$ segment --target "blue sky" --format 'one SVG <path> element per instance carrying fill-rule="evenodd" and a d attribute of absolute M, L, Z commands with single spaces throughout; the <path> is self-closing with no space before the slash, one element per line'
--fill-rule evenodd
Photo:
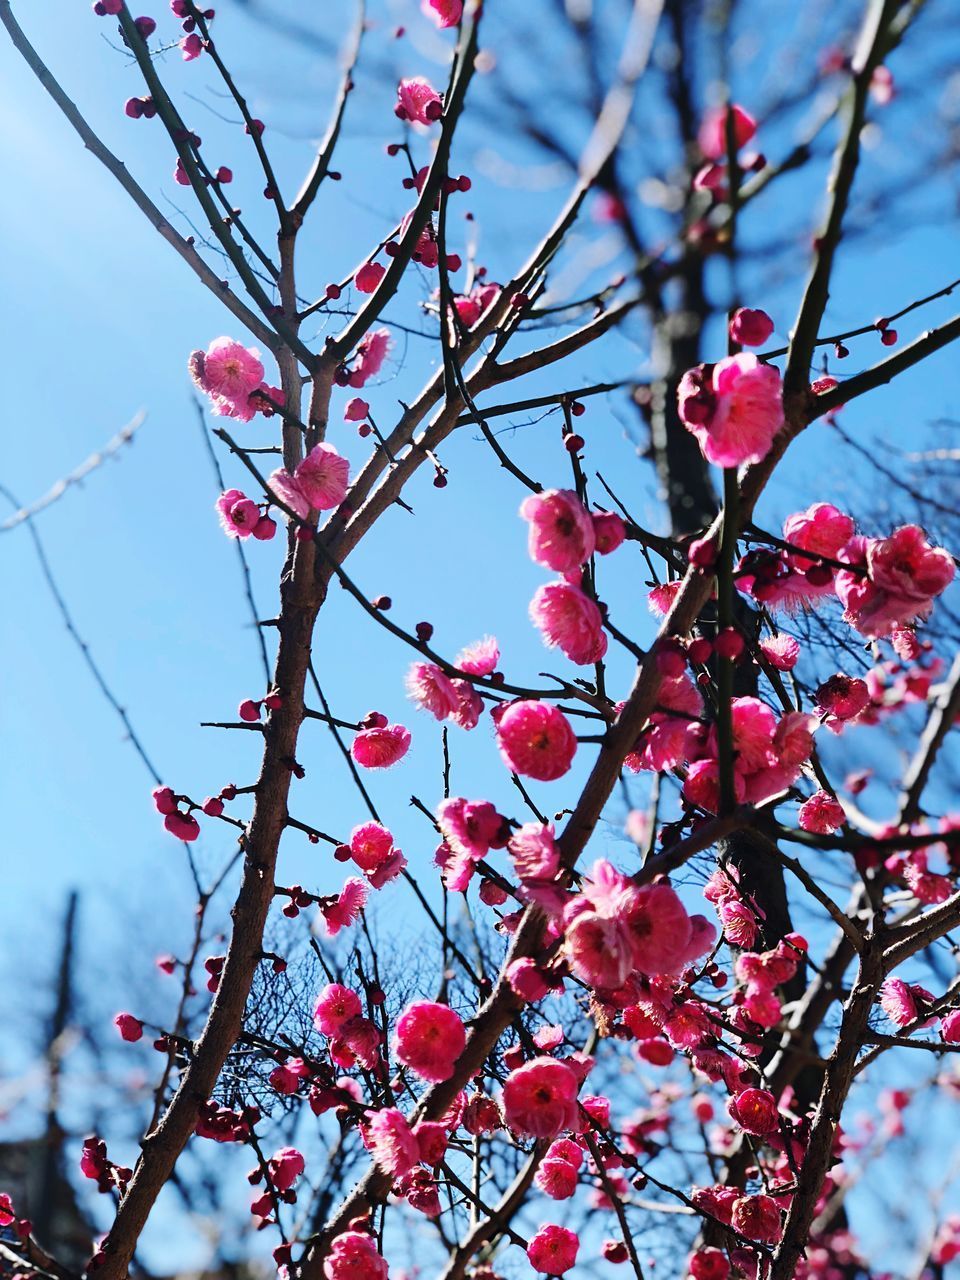
<path fill-rule="evenodd" d="M 38 526 L 75 621 L 167 782 L 200 798 L 228 781 L 253 782 L 259 758 L 256 737 L 199 729 L 199 720 L 231 718 L 240 699 L 264 692 L 233 550 L 218 528 L 212 505 L 217 492 L 190 396 L 185 357 L 220 334 L 246 336 L 93 161 L 5 39 L 0 39 L 0 155 L 8 189 L 0 208 L 4 264 L 3 347 L 7 376 L 4 484 L 31 503 L 143 409 L 148 416 L 134 443 L 39 517 Z M 189 926 L 189 895 L 181 849 L 162 829 L 149 801 L 150 782 L 66 635 L 23 528 L 0 536 L 0 558 L 7 602 L 0 630 L 6 676 L 0 714 L 7 750 L 0 783 L 6 849 L 0 923 L 5 948 L 44 972 L 54 920 L 70 887 L 80 886 L 94 952 L 145 937 L 116 974 L 116 1001 L 148 979 L 155 951 L 176 950 Z M 525 555 L 525 527 L 515 514 L 523 494 L 469 427 L 442 448 L 450 484 L 439 492 L 425 468 L 410 487 L 415 519 L 394 507 L 350 561 L 348 570 L 367 593 L 391 595 L 398 622 L 433 621 L 436 646 L 448 655 L 487 632 L 499 636 L 507 675 L 521 684 L 566 664 L 546 654 L 526 618 L 527 602 L 544 575 Z M 391 65 L 442 81 L 442 41 L 405 6 L 374 5 L 370 47 L 387 72 L 360 76 L 340 159 L 345 181 L 325 185 L 302 245 L 304 293 L 344 276 L 405 208 L 401 162 L 382 155 L 393 128 Z M 374 707 L 411 726 L 415 745 L 401 768 L 373 779 L 371 790 L 415 869 L 426 867 L 434 845 L 430 828 L 406 803 L 413 792 L 432 807 L 440 796 L 440 731 L 405 702 L 402 680 L 411 655 L 372 626 L 336 587 L 318 625 L 314 657 L 335 713 L 352 720 Z M 49 0 L 42 6 L 15 4 L 19 18 L 66 89 L 174 222 L 190 197 L 172 182 L 173 155 L 158 123 L 126 119 L 122 101 L 140 90 L 137 72 L 112 40 L 112 25 L 73 0 Z M 225 2 L 215 31 L 267 132 L 284 188 L 292 193 L 324 124 L 336 72 L 329 62 L 270 33 Z M 538 161 L 520 175 L 490 157 L 531 158 L 522 141 L 487 138 L 476 128 L 466 134 L 453 169 L 474 174 L 474 190 L 452 209 L 452 239 L 462 244 L 468 207 L 493 279 L 507 277 L 564 199 L 565 183 Z M 946 283 L 958 258 L 956 225 L 911 217 L 843 254 L 827 318 L 828 329 L 860 325 Z M 950 415 L 960 390 L 955 352 L 946 351 L 881 395 L 849 408 L 843 425 L 878 448 L 911 443 L 929 420 Z M 174 51 L 162 64 L 169 85 L 202 99 L 182 105 L 218 163 L 234 168 L 236 198 L 256 226 L 270 213 L 239 129 L 224 124 L 208 59 L 183 67 Z M 821 424 L 796 449 L 762 507 L 771 528 L 788 512 L 829 496 L 855 509 L 859 490 L 875 478 L 852 471 Z M 651 476 L 623 427 L 637 427 L 629 407 L 614 399 L 593 401 L 581 422 L 590 468 L 607 473 L 639 519 L 662 528 Z M 292 814 L 342 834 L 365 816 L 324 730 L 307 726 L 301 757 L 308 776 L 293 792 Z M 641 324 L 525 385 L 530 394 L 649 371 L 647 335 Z M 453 790 L 513 805 L 488 722 L 470 736 L 454 732 Z M 384 425 L 436 365 L 436 345 L 411 336 L 367 398 Z M 628 550 L 604 564 L 601 585 L 619 623 L 643 643 L 651 633 L 640 560 Z M 570 482 L 555 416 L 504 439 L 519 461 L 552 486 Z M 283 851 L 283 879 L 327 891 L 343 878 L 327 852 L 290 833 Z M 782 338 L 795 311 L 806 262 L 798 242 L 768 294 L 743 299 L 771 310 Z M 746 231 L 762 239 L 771 222 L 817 203 L 814 175 L 790 179 Z M 248 547 L 262 616 L 271 616 L 282 552 L 280 541 Z M 889 153 L 867 151 L 864 164 L 874 175 L 906 155 L 922 120 L 894 104 Z M 200 859 L 212 868 L 232 846 L 229 829 L 205 824 Z M 329 439 L 359 467 L 366 447 L 338 417 L 339 396 Z M 903 341 L 953 312 L 949 298 L 899 326 Z M 616 813 L 595 839 L 595 853 L 625 851 Z M 387 315 L 417 325 L 418 284 L 391 306 Z M 879 342 L 868 336 L 854 348 L 849 371 L 882 356 Z M 268 443 L 272 428 L 261 420 L 237 434 L 248 443 Z M 535 793 L 548 811 L 573 793 L 564 785 Z M 631 664 L 615 657 L 610 684 L 627 686 Z M 390 39 L 394 15 L 403 13 L 411 31 L 403 41 Z M 337 2 L 331 25 L 346 30 L 351 6 Z M 930 202 L 946 204 L 947 178 L 934 183 Z M 584 775 L 592 749 L 581 747 L 575 774 Z M 229 481 L 242 484 L 240 469 L 223 459 Z M 787 136 L 774 130 L 765 145 L 776 152 Z M 720 298 L 727 284 L 719 270 L 711 284 Z"/>

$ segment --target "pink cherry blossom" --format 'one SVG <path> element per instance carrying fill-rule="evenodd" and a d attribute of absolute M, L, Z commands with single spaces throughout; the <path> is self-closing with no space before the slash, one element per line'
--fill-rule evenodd
<path fill-rule="evenodd" d="M 407 693 L 420 709 L 428 711 L 439 721 L 446 719 L 457 713 L 460 707 L 460 700 L 451 680 L 437 665 L 424 662 L 414 662 L 409 669 L 406 678 Z"/>
<path fill-rule="evenodd" d="M 386 268 L 381 264 L 376 262 L 369 262 L 364 264 L 358 269 L 354 278 L 355 286 L 360 293 L 369 294 L 373 293 L 376 289 L 386 272 Z"/>
<path fill-rule="evenodd" d="M 907 1026 L 918 1018 L 918 1008 L 913 988 L 901 979 L 892 977 L 885 980 L 880 989 L 880 1006 L 889 1018 L 899 1027 Z"/>
<path fill-rule="evenodd" d="M 826 791 L 819 790 L 801 805 L 798 815 L 799 826 L 806 831 L 821 834 L 833 832 L 845 823 L 846 815 L 842 805 Z"/>
<path fill-rule="evenodd" d="M 756 1088 L 746 1088 L 728 1102 L 728 1110 L 733 1120 L 746 1132 L 758 1136 L 765 1136 L 779 1131 L 779 1114 L 775 1098 L 768 1090 Z"/>
<path fill-rule="evenodd" d="M 462 0 L 421 0 L 421 10 L 428 17 L 441 29 L 457 26 L 461 18 L 463 10 Z"/>
<path fill-rule="evenodd" d="M 598 607 L 580 588 L 564 581 L 540 585 L 532 600 L 529 609 L 531 620 L 540 631 L 548 647 L 558 647 L 572 662 L 583 665 L 599 662 L 607 651 L 607 637 L 602 628 L 602 616 Z"/>
<path fill-rule="evenodd" d="M 466 1045 L 466 1033 L 461 1018 L 447 1005 L 426 1001 L 415 1001 L 407 1007 L 398 1020 L 396 1026 L 394 1048 L 397 1058 L 424 1080 L 438 1082 L 451 1078 L 458 1057 Z"/>
<path fill-rule="evenodd" d="M 399 1178 L 410 1172 L 419 1161 L 420 1156 L 418 1142 L 405 1116 L 397 1108 L 385 1108 L 372 1114 L 366 1124 L 366 1143 L 378 1166 L 394 1178 Z"/>
<path fill-rule="evenodd" d="M 405 727 L 398 724 L 389 724 L 382 727 L 365 729 L 358 732 L 351 745 L 351 755 L 362 768 L 379 769 L 391 767 L 405 756 L 410 746 L 411 735 Z"/>
<path fill-rule="evenodd" d="M 321 911 L 325 921 L 328 935 L 333 937 L 344 928 L 353 924 L 366 903 L 367 887 L 363 881 L 357 878 L 350 878 L 345 883 L 337 898 L 329 905 L 321 904 Z"/>
<path fill-rule="evenodd" d="M 564 1227 L 552 1224 L 542 1225 L 530 1241 L 526 1250 L 528 1259 L 535 1270 L 553 1276 L 560 1276 L 575 1267 L 580 1241 L 576 1233 Z"/>
<path fill-rule="evenodd" d="M 374 820 L 356 826 L 351 832 L 349 846 L 352 859 L 364 873 L 376 871 L 390 856 L 393 851 L 393 835 L 385 828 Z"/>
<path fill-rule="evenodd" d="M 488 676 L 495 670 L 500 657 L 500 651 L 495 637 L 487 636 L 462 649 L 455 659 L 453 665 L 459 670 L 473 676 Z"/>
<path fill-rule="evenodd" d="M 436 811 L 438 825 L 446 843 L 454 852 L 463 854 L 475 860 L 483 858 L 492 847 L 503 848 L 505 827 L 505 821 L 493 805 L 486 801 L 470 801 L 460 797 L 452 797 L 441 802 Z"/>
<path fill-rule="evenodd" d="M 369 380 L 380 372 L 392 345 L 392 340 L 388 329 L 380 328 L 367 334 L 358 346 L 354 364 L 348 375 L 348 382 L 351 387 L 357 389 L 362 388 Z"/>
<path fill-rule="evenodd" d="M 286 1147 L 278 1150 L 268 1160 L 268 1175 L 272 1184 L 276 1190 L 282 1193 L 290 1190 L 305 1170 L 305 1161 L 301 1152 L 291 1147 Z"/>
<path fill-rule="evenodd" d="M 359 995 L 351 989 L 338 983 L 331 983 L 324 987 L 318 995 L 313 1016 L 314 1024 L 318 1031 L 327 1036 L 335 1035 L 346 1022 L 362 1013 L 362 1005 Z"/>
<path fill-rule="evenodd" d="M 759 647 L 767 660 L 776 670 L 787 671 L 792 670 L 798 661 L 800 650 L 800 646 L 796 639 L 783 631 L 762 641 Z"/>
<path fill-rule="evenodd" d="M 578 1111 L 577 1096 L 580 1083 L 576 1074 L 567 1063 L 546 1057 L 538 1057 L 510 1072 L 504 1084 L 503 1093 L 504 1111 L 507 1123 L 515 1132 L 537 1138 L 554 1138 L 563 1130 L 577 1129 L 578 1123 Z"/>
<path fill-rule="evenodd" d="M 535 1183 L 540 1190 L 554 1200 L 564 1200 L 574 1196 L 578 1183 L 578 1172 L 576 1167 L 565 1159 L 554 1158 L 548 1153 L 538 1168 L 535 1178 Z"/>
<path fill-rule="evenodd" d="M 748 1239 L 763 1243 L 773 1244 L 779 1240 L 782 1231 L 780 1209 L 776 1201 L 771 1197 L 763 1194 L 754 1196 L 742 1196 L 733 1203 L 731 1218 L 731 1225 Z"/>
<path fill-rule="evenodd" d="M 943 1017 L 940 1028 L 940 1033 L 943 1040 L 949 1043 L 956 1043 L 960 1042 L 960 1009 L 954 1009 Z"/>
<path fill-rule="evenodd" d="M 709 110 L 703 118 L 698 135 L 698 144 L 703 155 L 711 160 L 724 160 L 728 155 L 727 136 L 727 117 L 729 111 L 733 117 L 733 132 L 737 151 L 747 144 L 755 135 L 757 126 L 755 120 L 744 108 L 737 104 L 730 104 L 729 107 L 720 107 Z"/>
<path fill-rule="evenodd" d="M 778 369 L 760 362 L 753 354 L 740 354 L 720 360 L 709 375 L 703 365 L 685 373 L 678 391 L 680 415 L 686 426 L 696 436 L 706 459 L 724 467 L 734 467 L 761 460 L 769 451 L 774 437 L 783 423 L 782 389 Z"/>
<path fill-rule="evenodd" d="M 400 80 L 397 93 L 398 101 L 394 111 L 399 119 L 426 126 L 438 121 L 442 113 L 442 98 L 428 81 L 421 76 Z"/>
<path fill-rule="evenodd" d="M 853 539 L 839 557 L 862 571 L 842 570 L 836 574 L 836 592 L 845 607 L 844 619 L 866 636 L 882 636 L 929 615 L 935 597 L 941 594 L 952 581 L 955 573 L 953 559 L 945 549 L 932 547 L 916 524 L 899 527 L 886 539 Z"/>
<path fill-rule="evenodd" d="M 347 1231 L 334 1238 L 323 1263 L 324 1280 L 388 1280 L 388 1266 L 385 1260 L 378 1252 L 375 1240 L 371 1236 L 359 1231 Z"/>
<path fill-rule="evenodd" d="M 604 511 L 590 513 L 594 528 L 596 553 L 602 555 L 612 554 L 624 541 L 626 537 L 626 527 L 622 518 L 617 513 Z"/>
<path fill-rule="evenodd" d="M 509 704 L 498 720 L 496 731 L 500 754 L 507 768 L 520 775 L 546 782 L 561 778 L 569 769 L 577 749 L 576 737 L 565 715 L 553 705 L 541 701 L 523 700 Z"/>
<path fill-rule="evenodd" d="M 692 1280 L 728 1280 L 730 1273 L 730 1264 L 726 1256 L 721 1249 L 713 1246 L 708 1246 L 698 1250 L 692 1254 L 688 1260 L 687 1269 Z"/>
<path fill-rule="evenodd" d="M 553 881 L 558 874 L 560 867 L 560 851 L 555 839 L 552 825 L 531 822 L 521 826 L 510 836 L 508 847 L 516 873 L 522 882 Z"/>
<path fill-rule="evenodd" d="M 260 511 L 256 504 L 238 489 L 230 489 L 221 494 L 214 505 L 219 515 L 221 526 L 228 537 L 241 539 L 251 536 L 260 518 Z"/>
<path fill-rule="evenodd" d="M 666 617 L 674 602 L 683 584 L 681 578 L 676 580 L 661 584 L 651 589 L 647 597 L 648 607 L 655 617 Z"/>
<path fill-rule="evenodd" d="M 294 475 L 302 493 L 312 508 L 322 511 L 334 509 L 342 503 L 346 495 L 349 475 L 349 464 L 347 459 L 341 456 L 333 446 L 327 443 L 321 443 L 314 446 L 297 466 Z"/>
<path fill-rule="evenodd" d="M 557 572 L 565 573 L 581 567 L 595 551 L 595 530 L 589 514 L 574 492 L 566 490 L 547 490 L 528 496 L 520 506 L 520 515 L 530 523 L 528 539 L 529 554 L 534 561 Z"/>

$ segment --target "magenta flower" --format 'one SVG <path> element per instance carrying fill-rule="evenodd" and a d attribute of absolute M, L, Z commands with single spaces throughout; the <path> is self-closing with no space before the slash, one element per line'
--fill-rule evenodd
<path fill-rule="evenodd" d="M 500 651 L 495 637 L 487 636 L 462 649 L 455 659 L 453 665 L 469 675 L 488 676 L 495 670 L 500 657 Z"/>
<path fill-rule="evenodd" d="M 256 504 L 239 490 L 232 489 L 224 492 L 217 500 L 215 506 L 219 514 L 221 526 L 229 538 L 246 538 L 253 534 L 260 519 L 260 511 Z"/>
<path fill-rule="evenodd" d="M 542 585 L 536 592 L 529 607 L 530 619 L 540 631 L 548 647 L 559 647 L 567 658 L 581 666 L 601 661 L 607 650 L 607 637 L 602 628 L 603 619 L 598 605 L 576 586 L 562 580 Z"/>
<path fill-rule="evenodd" d="M 373 293 L 385 274 L 387 269 L 381 264 L 376 262 L 369 262 L 361 266 L 355 275 L 354 282 L 358 291 L 365 294 Z"/>
<path fill-rule="evenodd" d="M 318 995 L 313 1016 L 314 1024 L 319 1032 L 327 1036 L 333 1035 L 340 1031 L 344 1024 L 362 1014 L 362 1004 L 359 995 L 351 989 L 338 983 L 331 983 L 324 987 Z"/>
<path fill-rule="evenodd" d="M 115 1015 L 114 1022 L 122 1039 L 127 1042 L 137 1042 L 143 1037 L 144 1024 L 132 1014 L 126 1012 L 122 1012 Z"/>
<path fill-rule="evenodd" d="M 580 1082 L 577 1075 L 567 1063 L 546 1057 L 538 1057 L 510 1072 L 503 1086 L 503 1105 L 507 1123 L 515 1132 L 540 1139 L 554 1138 L 562 1131 L 578 1128 L 579 1115 L 577 1097 Z"/>
<path fill-rule="evenodd" d="M 706 366 L 700 366 L 685 373 L 678 390 L 679 413 L 686 426 L 696 437 L 706 458 L 719 466 L 732 467 L 761 460 L 769 451 L 774 437 L 783 423 L 782 389 L 778 370 L 770 365 L 763 364 L 753 354 L 740 354 L 719 361 L 708 375 Z"/>
<path fill-rule="evenodd" d="M 767 1090 L 756 1088 L 745 1088 L 727 1103 L 730 1116 L 745 1132 L 762 1137 L 779 1131 L 779 1113 L 774 1095 Z"/>
<path fill-rule="evenodd" d="M 844 619 L 867 637 L 883 636 L 918 619 L 926 618 L 931 611 L 934 598 L 942 593 L 955 577 L 954 561 L 946 549 L 931 547 L 918 525 L 908 525 L 897 529 L 886 539 L 852 539 L 840 557 L 862 572 L 840 570 L 835 579 L 836 592 L 845 607 Z"/>
<path fill-rule="evenodd" d="M 730 337 L 736 343 L 742 346 L 761 346 L 769 339 L 774 330 L 774 324 L 767 312 L 745 308 L 739 308 L 730 319 L 729 326 Z"/>
<path fill-rule="evenodd" d="M 423 76 L 400 80 L 397 93 L 398 99 L 394 112 L 399 119 L 427 126 L 438 120 L 442 114 L 442 98 L 429 82 Z"/>
<path fill-rule="evenodd" d="M 406 755 L 410 745 L 411 735 L 404 726 L 397 724 L 389 724 L 382 727 L 368 728 L 358 732 L 351 745 L 351 754 L 356 762 L 363 768 L 378 769 L 391 767 Z"/>
<path fill-rule="evenodd" d="M 718 161 L 726 159 L 728 152 L 726 131 L 728 110 L 732 114 L 735 146 L 738 151 L 755 136 L 757 127 L 755 119 L 742 107 L 736 103 L 729 106 L 711 109 L 704 115 L 698 135 L 698 143 L 701 151 L 707 159 Z"/>
<path fill-rule="evenodd" d="M 379 1254 L 375 1241 L 370 1235 L 359 1231 L 347 1231 L 334 1238 L 323 1264 L 324 1280 L 388 1280 L 388 1266 L 385 1259 Z"/>
<path fill-rule="evenodd" d="M 397 1108 L 385 1108 L 372 1114 L 366 1125 L 365 1141 L 377 1165 L 394 1178 L 399 1178 L 410 1172 L 419 1162 L 419 1145 L 405 1116 Z"/>
<path fill-rule="evenodd" d="M 369 821 L 355 827 L 351 833 L 349 844 L 350 854 L 357 866 L 366 873 L 376 871 L 390 856 L 394 850 L 393 836 L 386 828 L 374 821 Z"/>
<path fill-rule="evenodd" d="M 547 1224 L 540 1227 L 531 1239 L 526 1250 L 528 1259 L 536 1271 L 553 1276 L 560 1276 L 575 1267 L 580 1241 L 576 1233 L 559 1225 Z"/>
<path fill-rule="evenodd" d="M 271 1156 L 267 1163 L 267 1170 L 269 1178 L 275 1189 L 282 1193 L 290 1191 L 305 1169 L 305 1161 L 301 1152 L 291 1147 L 286 1147 L 278 1150 Z"/>
<path fill-rule="evenodd" d="M 360 388 L 380 371 L 392 345 L 392 341 L 389 332 L 386 328 L 381 328 L 366 335 L 357 348 L 357 358 L 349 378 L 349 386 L 356 388 Z"/>
<path fill-rule="evenodd" d="M 846 815 L 842 805 L 826 791 L 819 790 L 801 805 L 798 815 L 798 822 L 801 829 L 812 833 L 825 834 L 835 831 L 845 823 Z"/>
<path fill-rule="evenodd" d="M 460 700 L 451 680 L 437 665 L 424 662 L 414 662 L 409 669 L 406 678 L 407 693 L 420 709 L 428 711 L 439 721 L 449 718 L 459 710 Z"/>
<path fill-rule="evenodd" d="M 595 533 L 592 519 L 575 493 L 564 490 L 548 490 L 527 497 L 520 506 L 520 515 L 530 522 L 528 545 L 529 554 L 534 561 L 559 573 L 565 573 L 581 567 L 595 551 Z"/>
<path fill-rule="evenodd" d="M 446 1005 L 427 1001 L 415 1001 L 406 1008 L 397 1021 L 393 1048 L 398 1059 L 424 1080 L 434 1082 L 446 1081 L 453 1073 L 456 1061 L 466 1045 L 466 1033 L 461 1018 Z"/>
<path fill-rule="evenodd" d="M 428 17 L 441 29 L 457 26 L 461 18 L 463 10 L 462 0 L 421 0 L 421 10 Z"/>
<path fill-rule="evenodd" d="M 321 912 L 325 920 L 327 934 L 332 937 L 355 922 L 366 903 L 367 887 L 363 880 L 353 877 L 347 880 L 339 894 L 331 903 L 321 905 Z"/>
<path fill-rule="evenodd" d="M 577 748 L 576 736 L 565 715 L 552 705 L 541 701 L 522 700 L 510 704 L 500 716 L 496 728 L 499 750 L 504 763 L 512 772 L 541 781 L 552 781 L 561 777 L 569 770 Z"/>

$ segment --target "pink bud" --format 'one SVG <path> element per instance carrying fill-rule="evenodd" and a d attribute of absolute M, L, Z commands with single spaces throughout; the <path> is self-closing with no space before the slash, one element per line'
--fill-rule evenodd
<path fill-rule="evenodd" d="M 369 294 L 374 292 L 385 274 L 385 269 L 380 263 L 370 262 L 365 264 L 357 271 L 354 282 L 359 292 Z"/>
<path fill-rule="evenodd" d="M 238 714 L 241 720 L 252 723 L 260 720 L 260 703 L 251 699 L 247 699 L 240 703 L 238 710 Z"/>
<path fill-rule="evenodd" d="M 722 630 L 717 637 L 714 643 L 715 650 L 720 657 L 735 661 L 741 656 L 745 648 L 745 642 L 743 636 L 735 628 L 729 627 Z"/>
<path fill-rule="evenodd" d="M 232 182 L 233 178 L 232 170 L 225 166 L 220 166 L 216 172 L 215 176 L 218 183 L 225 184 Z"/>
<path fill-rule="evenodd" d="M 732 316 L 729 323 L 730 336 L 733 341 L 743 346 L 761 346 L 769 339 L 774 330 L 774 323 L 765 311 L 740 308 Z"/>
<path fill-rule="evenodd" d="M 129 1042 L 139 1041 L 143 1035 L 143 1023 L 130 1013 L 122 1012 L 115 1015 L 114 1022 L 123 1040 Z"/>
<path fill-rule="evenodd" d="M 370 406 L 366 401 L 359 397 L 354 397 L 346 404 L 344 412 L 344 421 L 360 421 L 368 415 Z"/>
<path fill-rule="evenodd" d="M 223 801 L 218 797 L 207 797 L 203 802 L 201 809 L 208 816 L 217 818 L 222 815 L 224 808 Z"/>
<path fill-rule="evenodd" d="M 147 40 L 156 30 L 156 21 L 150 17 L 137 17 L 134 21 L 136 27 L 142 39 Z"/>
<path fill-rule="evenodd" d="M 252 536 L 258 540 L 270 540 L 275 536 L 277 529 L 276 521 L 271 517 L 267 515 L 261 515 L 252 530 Z"/>
<path fill-rule="evenodd" d="M 278 710 L 281 706 L 283 701 L 282 697 L 279 693 L 275 692 L 268 695 L 263 701 L 265 706 L 272 711 Z"/>
<path fill-rule="evenodd" d="M 173 812 L 176 808 L 176 801 L 174 793 L 170 787 L 162 786 L 158 786 L 152 793 L 152 797 L 156 808 L 158 812 L 165 815 Z"/>
<path fill-rule="evenodd" d="M 132 97 L 126 101 L 124 108 L 125 113 L 129 118 L 138 119 L 143 116 L 143 104 L 140 98 Z"/>

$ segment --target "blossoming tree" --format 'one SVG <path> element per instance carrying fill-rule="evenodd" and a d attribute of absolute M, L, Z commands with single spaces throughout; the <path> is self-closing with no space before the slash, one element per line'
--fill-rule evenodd
<path fill-rule="evenodd" d="M 960 709 L 960 666 L 936 621 L 955 575 L 954 555 L 915 522 L 879 529 L 809 492 L 774 533 L 765 527 L 765 501 L 795 442 L 960 337 L 957 317 L 901 346 L 891 317 L 828 336 L 821 333 L 870 114 L 893 94 L 889 63 L 912 37 L 919 4 L 866 0 L 857 37 L 828 67 L 836 93 L 817 130 L 836 134 L 825 205 L 785 347 L 770 348 L 775 322 L 759 306 L 730 308 L 723 341 L 678 365 L 690 332 L 633 400 L 647 411 L 670 513 L 667 532 L 650 531 L 591 469 L 587 406 L 627 384 L 579 383 L 568 371 L 644 310 L 668 346 L 672 288 L 688 295 L 709 260 L 734 259 L 741 222 L 805 156 L 751 153 L 764 131 L 747 102 L 687 103 L 681 224 L 658 249 L 647 249 L 616 177 L 636 101 L 684 6 L 636 0 L 622 25 L 616 70 L 602 86 L 571 189 L 530 253 L 495 283 L 479 263 L 452 250 L 451 212 L 472 186 L 457 149 L 478 69 L 493 75 L 480 0 L 427 0 L 409 17 L 448 42 L 449 78 L 435 87 L 411 55 L 382 134 L 402 171 L 407 210 L 357 264 L 325 259 L 331 282 L 314 302 L 302 296 L 297 260 L 333 167 L 366 29 L 362 6 L 328 130 L 296 195 L 285 190 L 271 158 L 270 137 L 220 53 L 215 10 L 176 0 L 162 18 L 135 16 L 124 0 L 95 0 L 144 80 L 125 115 L 165 129 L 175 181 L 192 192 L 205 233 L 183 236 L 97 135 L 1 0 L 5 31 L 82 140 L 224 308 L 231 332 L 184 356 L 229 472 L 215 512 L 245 562 L 268 558 L 277 576 L 278 612 L 264 621 L 264 683 L 221 728 L 260 745 L 257 780 L 203 796 L 188 777 L 154 788 L 153 806 L 193 867 L 199 902 L 191 954 L 160 961 L 183 985 L 175 1023 L 153 1026 L 135 1009 L 115 1017 L 122 1041 L 153 1040 L 159 1064 L 155 1100 L 131 1168 L 113 1158 L 110 1131 L 88 1137 L 76 1153 L 79 1169 L 115 1206 L 86 1269 L 104 1280 L 122 1280 L 184 1152 L 209 1143 L 250 1153 L 253 1222 L 270 1236 L 275 1270 L 287 1280 L 386 1278 L 403 1234 L 427 1228 L 438 1275 L 565 1274 L 599 1258 L 643 1276 L 652 1253 L 669 1274 L 704 1280 L 881 1275 L 885 1261 L 863 1257 L 846 1219 L 846 1193 L 875 1149 L 847 1135 L 848 1106 L 897 1053 L 938 1062 L 960 1045 L 960 990 L 948 938 L 960 923 L 960 823 L 938 799 L 935 777 Z M 351 559 L 426 466 L 442 501 L 444 444 L 465 430 L 479 435 L 506 474 L 496 501 L 543 578 L 528 609 L 558 674 L 530 677 L 490 635 L 453 648 L 354 579 Z M 374 628 L 409 652 L 407 716 L 338 706 L 337 672 L 316 672 L 310 645 L 335 584 Z M 213 161 L 165 83 L 163 51 L 213 68 L 242 123 L 277 241 L 268 248 L 227 194 L 234 173 Z M 377 793 L 378 770 L 404 770 L 414 737 L 440 740 L 445 767 L 430 803 L 416 802 L 437 844 L 428 869 L 403 855 Z M 552 301 L 551 280 L 594 192 L 632 250 L 632 269 L 575 300 Z M 398 342 L 385 308 L 411 298 L 418 271 L 433 360 L 419 394 L 392 419 L 378 381 Z M 871 783 L 836 750 L 856 728 L 885 742 L 903 718 L 910 749 L 882 820 L 858 799 Z M 297 754 L 312 732 L 330 734 L 357 807 L 353 828 L 333 832 Z M 233 893 L 226 947 L 203 959 L 212 886 L 198 878 L 191 846 L 217 823 L 235 831 L 236 851 L 215 881 Z M 0 1196 L 1 1254 L 21 1275 L 70 1276 L 7 1194 Z M 450 784 L 461 733 L 485 734 L 512 803 Z M 305 937 L 319 977 L 297 1008 L 264 1018 L 270 988 L 292 961 L 273 939 Z M 562 430 L 531 471 L 505 447 L 495 419 L 543 408 Z M 410 978 L 373 933 L 413 901 L 421 913 L 428 961 Z M 334 894 L 287 881 L 283 848 L 295 838 L 349 871 Z M 815 355 L 871 332 L 891 351 L 853 376 L 814 375 Z M 960 1252 L 960 1224 L 945 1217 L 920 1259 L 934 1276 Z M 627 854 L 599 847 L 623 786 L 630 799 Z M 831 671 L 806 622 L 816 617 L 850 662 Z M 626 629 L 639 598 L 657 621 L 649 638 Z M 893 1140 L 912 1095 L 884 1094 Z M 502 391 L 534 375 L 554 382 L 547 394 Z M 348 430 L 370 447 L 359 469 L 344 454 Z M 652 1244 L 650 1222 L 673 1214 L 682 1228 Z M 304 337 L 311 316 L 330 322 L 322 343 Z"/>

